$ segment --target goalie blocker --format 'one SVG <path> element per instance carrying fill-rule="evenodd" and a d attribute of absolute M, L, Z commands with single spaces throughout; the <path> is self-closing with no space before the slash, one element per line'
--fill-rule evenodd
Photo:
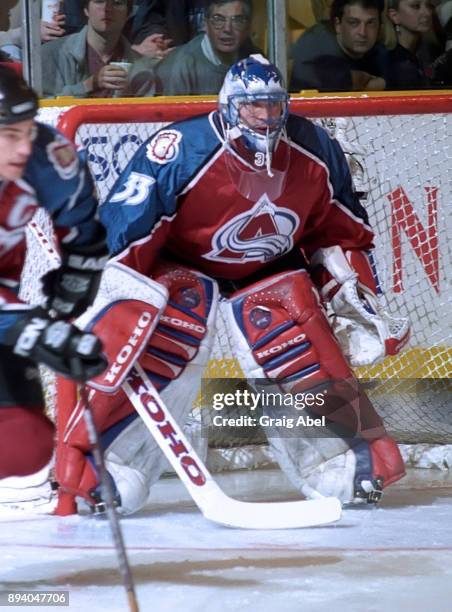
<path fill-rule="evenodd" d="M 220 303 L 227 311 L 232 339 L 241 365 L 248 379 L 265 378 L 272 380 L 284 391 L 308 390 L 320 382 L 331 381 L 341 405 L 326 406 L 324 413 L 332 426 L 338 426 L 347 433 L 341 437 L 334 434 L 324 438 L 299 437 L 294 440 L 276 434 L 269 439 L 280 465 L 296 487 L 308 497 L 316 498 L 320 495 L 337 496 L 344 502 L 363 501 L 378 501 L 382 489 L 404 475 L 403 463 L 397 445 L 386 433 L 383 424 L 363 393 L 356 394 L 357 382 L 343 356 L 322 309 L 317 291 L 304 271 L 281 274 L 256 284 Z M 216 284 L 201 274 L 181 267 L 161 266 L 156 272 L 152 287 L 165 286 L 170 296 L 162 315 L 156 314 L 156 325 L 138 361 L 171 409 L 176 420 L 183 425 L 197 394 L 202 373 L 210 355 L 218 296 Z M 146 502 L 150 487 L 159 477 L 165 464 L 159 448 L 136 415 L 124 392 L 113 385 L 103 387 L 97 379 L 90 402 L 106 449 L 106 463 L 118 489 L 122 513 L 137 511 Z M 63 490 L 83 497 L 93 504 L 97 499 L 97 477 L 87 456 L 89 445 L 82 420 L 83 402 L 77 402 L 64 434 L 64 445 L 57 464 L 57 478 Z M 97 332 L 107 343 L 111 324 L 102 332 L 102 324 L 108 320 L 95 316 Z M 118 301 L 126 313 L 128 302 L 118 297 Z M 94 303 L 93 312 L 104 312 L 106 304 L 99 310 Z"/>

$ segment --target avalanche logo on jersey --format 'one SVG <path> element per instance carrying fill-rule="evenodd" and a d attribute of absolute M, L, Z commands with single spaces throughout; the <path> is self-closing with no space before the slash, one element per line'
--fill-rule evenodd
<path fill-rule="evenodd" d="M 182 133 L 173 129 L 161 130 L 150 142 L 147 146 L 146 150 L 148 159 L 153 162 L 163 165 L 175 160 L 179 154 L 179 144 L 182 139 Z"/>
<path fill-rule="evenodd" d="M 59 176 L 64 180 L 69 180 L 76 176 L 78 169 L 78 156 L 72 144 L 59 136 L 56 136 L 55 140 L 48 144 L 46 149 L 48 157 Z"/>
<path fill-rule="evenodd" d="M 265 193 L 252 209 L 236 216 L 218 230 L 212 238 L 212 250 L 203 257 L 212 261 L 234 263 L 248 263 L 254 261 L 267 262 L 293 249 L 293 237 L 300 223 L 300 219 L 292 210 L 277 206 L 271 202 Z"/>

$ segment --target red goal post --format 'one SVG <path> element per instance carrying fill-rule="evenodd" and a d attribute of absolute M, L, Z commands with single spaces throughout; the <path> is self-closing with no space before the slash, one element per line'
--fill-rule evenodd
<path fill-rule="evenodd" d="M 356 188 L 360 192 L 376 235 L 376 260 L 388 308 L 392 313 L 410 317 L 413 325 L 413 337 L 407 350 L 401 355 L 357 372 L 360 377 L 385 381 L 385 392 L 372 397 L 392 434 L 401 442 L 452 443 L 452 412 L 444 398 L 450 389 L 438 387 L 438 382 L 446 385 L 451 373 L 452 297 L 447 288 L 448 276 L 452 267 L 452 247 L 448 238 L 452 231 L 450 208 L 452 201 L 452 94 L 396 95 L 369 97 L 346 97 L 292 98 L 289 111 L 314 119 L 337 138 L 347 156 Z M 105 198 L 119 173 L 141 143 L 157 130 L 170 123 L 215 110 L 215 102 L 202 100 L 165 102 L 156 99 L 145 102 L 85 104 L 76 106 L 61 114 L 57 126 L 66 135 L 86 149 L 101 201 Z M 220 320 L 218 336 L 208 374 L 213 377 L 241 375 L 226 333 Z M 67 392 L 72 393 L 70 383 L 64 383 L 63 401 L 59 401 L 60 432 L 65 419 L 64 408 L 68 404 Z M 422 388 L 419 401 L 412 402 L 413 387 L 421 379 L 432 382 L 431 389 Z"/>
<path fill-rule="evenodd" d="M 145 102 L 86 104 L 75 106 L 61 114 L 56 126 L 73 141 L 78 128 L 81 124 L 123 123 L 174 122 L 214 110 L 217 102 L 211 100 L 175 101 L 161 102 L 157 99 Z M 291 96 L 290 111 L 310 118 L 363 116 L 370 115 L 398 115 L 452 113 L 452 94 L 415 95 L 403 95 L 350 98 L 341 96 L 336 97 L 306 98 Z"/>

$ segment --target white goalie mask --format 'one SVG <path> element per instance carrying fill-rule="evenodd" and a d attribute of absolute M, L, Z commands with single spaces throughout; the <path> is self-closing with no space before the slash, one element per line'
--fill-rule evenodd
<path fill-rule="evenodd" d="M 288 146 L 278 147 L 281 139 L 285 134 L 285 128 L 288 116 L 288 95 L 283 83 L 283 78 L 278 69 L 261 55 L 251 55 L 250 57 L 239 61 L 229 69 L 219 94 L 219 110 L 224 130 L 225 144 L 230 154 L 227 163 L 234 182 L 246 198 L 254 200 L 258 196 L 252 182 L 260 181 L 260 188 L 256 191 L 273 191 L 273 197 L 278 197 L 282 190 L 289 162 L 290 150 Z M 262 186 L 266 184 L 268 189 Z"/>

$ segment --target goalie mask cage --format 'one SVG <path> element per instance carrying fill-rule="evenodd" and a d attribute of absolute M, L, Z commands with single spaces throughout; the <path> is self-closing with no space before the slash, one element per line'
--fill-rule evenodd
<path fill-rule="evenodd" d="M 385 359 L 381 364 L 356 370 L 357 375 L 368 382 L 368 393 L 390 432 L 400 443 L 451 445 L 452 441 L 452 404 L 448 379 L 451 369 L 452 300 L 450 286 L 452 218 L 450 211 L 452 200 L 452 95 L 434 95 L 363 98 L 343 98 L 291 99 L 290 112 L 308 117 L 322 125 L 340 144 L 347 158 L 356 190 L 368 213 L 375 235 L 375 256 L 385 308 L 395 316 L 409 317 L 412 325 L 412 337 L 406 349 L 398 356 Z M 104 200 L 119 174 L 142 142 L 168 123 L 211 111 L 215 108 L 214 101 L 164 102 L 85 105 L 74 107 L 59 115 L 58 128 L 85 149 L 100 201 Z M 51 261 L 52 241 L 51 224 L 43 212 L 39 210 L 33 232 L 29 232 L 29 247 L 24 279 L 24 297 L 34 301 L 39 299 L 37 280 Z M 250 439 L 235 440 L 227 429 L 219 428 L 221 435 L 212 430 L 209 436 L 209 446 L 227 448 L 221 456 L 220 466 L 248 467 L 268 458 L 263 448 L 255 445 L 264 439 L 260 433 L 250 433 Z M 242 375 L 220 313 L 213 354 L 206 374 L 207 378 L 236 378 Z M 67 418 L 66 411 L 75 393 L 73 383 L 62 381 L 58 395 L 58 431 L 62 431 Z M 54 379 L 47 374 L 45 386 L 51 405 L 55 396 Z M 447 461 L 442 454 L 435 460 L 439 467 L 452 463 L 452 446 L 446 446 Z M 418 451 L 404 456 L 410 463 Z M 204 412 L 194 409 L 194 419 Z"/>

